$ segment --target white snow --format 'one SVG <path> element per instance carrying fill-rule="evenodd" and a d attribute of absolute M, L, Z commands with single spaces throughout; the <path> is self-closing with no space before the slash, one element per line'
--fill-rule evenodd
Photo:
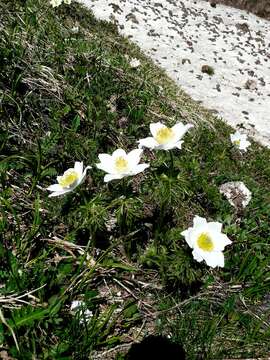
<path fill-rule="evenodd" d="M 270 22 L 247 12 L 219 5 L 214 8 L 207 2 L 202 0 L 80 0 L 91 9 L 97 18 L 116 22 L 121 34 L 128 37 L 138 45 L 157 64 L 166 70 L 169 76 L 175 80 L 194 100 L 201 101 L 205 107 L 217 110 L 219 115 L 235 128 L 243 123 L 247 129 L 252 129 L 251 134 L 263 144 L 270 146 Z M 212 76 L 201 72 L 202 65 L 209 65 L 213 67 L 215 72 Z"/>

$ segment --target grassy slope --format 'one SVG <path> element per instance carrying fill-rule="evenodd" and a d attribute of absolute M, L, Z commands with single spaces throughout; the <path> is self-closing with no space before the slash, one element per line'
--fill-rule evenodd
<path fill-rule="evenodd" d="M 127 344 L 149 333 L 172 334 L 172 341 L 183 343 L 189 359 L 264 356 L 269 352 L 269 305 L 267 301 L 270 285 L 269 256 L 269 218 L 270 152 L 254 143 L 246 155 L 240 156 L 229 142 L 230 129 L 174 87 L 165 75 L 140 54 L 137 49 L 119 36 L 112 25 L 95 21 L 89 13 L 76 4 L 54 10 L 39 1 L 15 1 L 12 5 L 0 0 L 0 55 L 1 59 L 0 80 L 0 135 L 1 143 L 0 166 L 1 206 L 0 277 L 1 303 L 0 346 L 17 359 L 97 359 L 99 353 L 105 359 L 104 351 L 119 344 Z M 174 172 L 169 171 L 170 160 L 167 154 L 146 152 L 145 161 L 151 161 L 151 170 L 126 182 L 103 185 L 103 172 L 94 168 L 83 185 L 73 193 L 63 198 L 48 199 L 46 187 L 55 181 L 55 177 L 79 160 L 91 165 L 97 162 L 98 153 L 112 151 L 117 147 L 134 148 L 136 139 L 148 136 L 148 123 L 162 119 L 172 125 L 177 120 L 196 123 L 196 128 L 187 135 L 182 151 L 174 151 Z M 225 253 L 226 265 L 224 269 L 213 270 L 192 260 L 191 251 L 179 233 L 190 225 L 195 214 L 223 222 L 224 230 L 234 243 Z M 243 213 L 236 213 L 218 191 L 218 185 L 231 180 L 243 180 L 253 193 L 253 201 Z M 76 299 L 83 300 L 94 315 L 90 323 L 78 321 L 80 314 L 70 312 L 70 302 Z M 125 55 L 141 57 L 142 66 L 136 70 L 130 68 Z M 72 26 L 79 26 L 79 33 L 72 33 Z M 117 224 L 112 230 L 108 225 L 116 220 Z M 15 338 L 20 350 L 16 349 Z"/>

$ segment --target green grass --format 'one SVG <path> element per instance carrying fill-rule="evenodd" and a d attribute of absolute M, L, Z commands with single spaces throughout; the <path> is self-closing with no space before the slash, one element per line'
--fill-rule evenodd
<path fill-rule="evenodd" d="M 91 14 L 76 3 L 52 10 L 46 2 L 32 0 L 8 2 L 0 0 L 0 211 L 0 348 L 16 359 L 99 359 L 107 359 L 106 351 L 115 348 L 114 358 L 123 358 L 125 345 L 141 339 L 145 334 L 171 335 L 172 341 L 183 344 L 189 359 L 214 359 L 259 357 L 269 355 L 270 319 L 269 294 L 270 286 L 269 218 L 270 206 L 270 151 L 255 143 L 242 157 L 230 144 L 229 135 L 232 130 L 175 87 L 173 83 L 132 45 L 119 36 L 113 25 L 96 21 Z M 95 168 L 99 153 L 113 151 L 119 146 L 131 151 L 138 140 L 149 135 L 149 124 L 158 120 L 172 125 L 177 121 L 192 122 L 196 127 L 186 135 L 183 150 L 174 152 L 174 171 L 170 171 L 170 156 L 164 152 L 145 152 L 144 160 L 151 163 L 151 169 L 127 181 L 104 184 L 102 171 Z M 224 231 L 233 242 L 225 251 L 225 268 L 212 270 L 204 264 L 193 261 L 191 250 L 180 233 L 191 225 L 194 214 L 224 223 Z M 75 160 L 93 166 L 84 184 L 63 198 L 48 198 L 46 187 L 55 182 L 55 177 L 73 165 Z M 253 195 L 251 203 L 242 213 L 236 212 L 220 194 L 218 188 L 224 181 L 243 180 Z M 131 69 L 126 55 L 139 58 L 142 64 L 138 69 Z M 78 312 L 70 311 L 72 300 L 82 300 L 86 304 Z M 86 310 L 92 311 L 93 317 L 87 323 Z M 79 33 L 73 33 L 73 26 L 79 26 Z"/>

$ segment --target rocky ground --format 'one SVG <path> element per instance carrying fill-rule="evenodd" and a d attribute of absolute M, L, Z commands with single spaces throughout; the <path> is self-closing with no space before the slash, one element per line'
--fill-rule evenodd
<path fill-rule="evenodd" d="M 213 6 L 220 4 L 229 5 L 227 6 L 235 7 L 246 10 L 252 12 L 257 15 L 267 19 L 270 19 L 270 0 L 208 0 L 212 5 Z"/>
<path fill-rule="evenodd" d="M 270 129 L 269 125 L 270 105 L 270 39 L 269 22 L 254 15 L 241 10 L 221 5 L 213 6 L 209 3 L 202 0 L 184 0 L 180 1 L 172 0 L 106 0 L 82 0 L 85 5 L 91 8 L 98 18 L 115 22 L 118 26 L 120 32 L 139 45 L 142 50 L 158 64 L 192 97 L 217 113 L 226 121 L 234 127 L 243 126 L 263 144 L 270 145 Z"/>

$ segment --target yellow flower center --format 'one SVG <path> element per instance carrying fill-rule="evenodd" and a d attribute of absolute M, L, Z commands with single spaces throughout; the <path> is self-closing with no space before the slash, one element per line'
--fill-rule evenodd
<path fill-rule="evenodd" d="M 211 252 L 214 248 L 214 245 L 212 240 L 208 233 L 201 233 L 198 237 L 197 242 L 197 246 L 198 244 L 199 248 L 205 251 Z"/>
<path fill-rule="evenodd" d="M 117 171 L 117 172 L 122 173 L 128 170 L 128 161 L 123 157 L 118 157 L 117 159 L 116 157 L 115 163 L 115 167 Z"/>
<path fill-rule="evenodd" d="M 59 177 L 58 182 L 63 188 L 68 188 L 72 186 L 78 179 L 78 173 L 73 169 L 69 169 L 71 170 L 67 170 L 63 175 L 64 176 Z"/>
<path fill-rule="evenodd" d="M 240 140 L 235 140 L 233 143 L 238 146 L 240 145 Z"/>
<path fill-rule="evenodd" d="M 173 130 L 170 128 L 166 127 L 162 127 L 162 128 L 158 130 L 156 134 L 155 139 L 159 144 L 165 144 L 172 140 L 174 135 Z"/>

